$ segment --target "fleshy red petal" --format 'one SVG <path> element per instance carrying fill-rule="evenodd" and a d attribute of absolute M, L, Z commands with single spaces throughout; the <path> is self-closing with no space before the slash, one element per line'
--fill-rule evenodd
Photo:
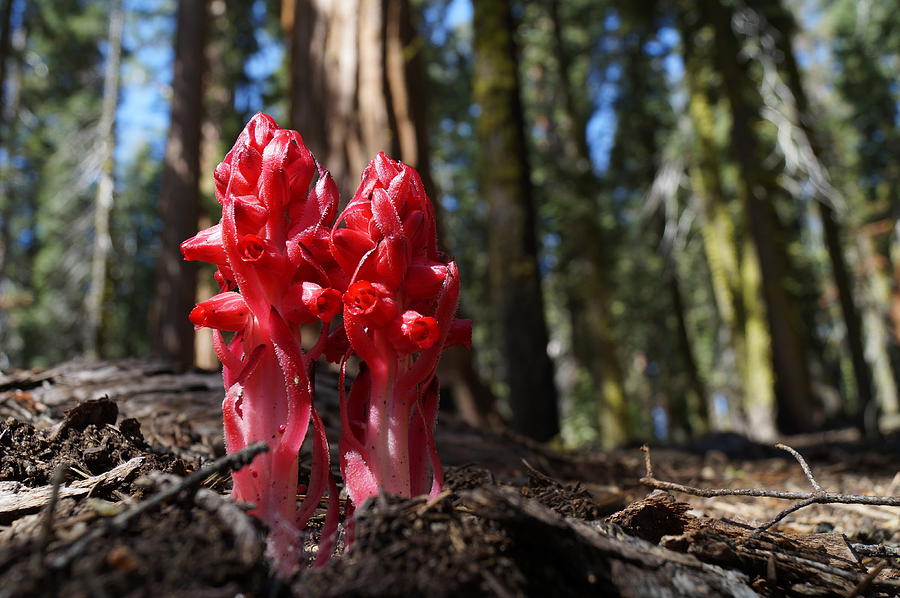
<path fill-rule="evenodd" d="M 250 316 L 249 308 L 241 295 L 235 292 L 223 292 L 206 301 L 197 304 L 190 314 L 190 320 L 197 326 L 229 331 L 238 331 L 244 328 Z"/>
<path fill-rule="evenodd" d="M 227 260 L 224 248 L 222 242 L 222 236 L 221 225 L 218 224 L 199 232 L 194 236 L 181 243 L 181 251 L 185 259 L 191 261 L 203 261 L 215 264 L 224 264 Z"/>

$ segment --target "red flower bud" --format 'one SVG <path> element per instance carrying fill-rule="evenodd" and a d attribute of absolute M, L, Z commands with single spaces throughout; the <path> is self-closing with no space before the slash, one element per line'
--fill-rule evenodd
<path fill-rule="evenodd" d="M 392 289 L 399 288 L 407 272 L 410 257 L 407 238 L 400 236 L 390 236 L 385 238 L 379 243 L 375 263 L 379 280 Z"/>
<path fill-rule="evenodd" d="M 333 256 L 347 275 L 352 277 L 364 255 L 373 249 L 375 245 L 365 233 L 348 228 L 342 228 L 334 231 L 332 237 Z"/>
<path fill-rule="evenodd" d="M 375 188 L 373 192 L 371 205 L 374 220 L 382 236 L 402 234 L 402 224 L 399 212 L 400 207 L 397 203 L 402 202 L 402 198 L 397 196 L 390 196 L 386 190 L 382 188 Z"/>
<path fill-rule="evenodd" d="M 257 113 L 248 123 L 239 136 L 235 146 L 242 145 L 247 145 L 252 147 L 261 153 L 271 139 L 273 135 L 279 128 L 276 122 L 268 115 L 261 113 Z"/>
<path fill-rule="evenodd" d="M 238 292 L 224 292 L 196 305 L 191 312 L 189 318 L 197 327 L 206 327 L 235 332 L 244 329 L 250 315 L 250 311 L 244 299 Z"/>
<path fill-rule="evenodd" d="M 267 211 L 265 207 L 259 203 L 258 197 L 254 195 L 249 195 L 235 198 L 235 219 L 239 232 L 250 232 L 257 233 L 266 222 L 267 215 Z"/>
<path fill-rule="evenodd" d="M 306 308 L 319 319 L 324 322 L 329 322 L 341 311 L 341 294 L 338 290 L 330 288 L 324 288 L 312 282 L 303 282 L 301 299 Z"/>
<path fill-rule="evenodd" d="M 403 288 L 410 301 L 416 301 L 433 298 L 440 292 L 448 272 L 447 265 L 440 263 L 426 263 L 420 262 L 411 264 L 407 270 Z"/>
<path fill-rule="evenodd" d="M 223 201 L 226 193 L 232 167 L 229 163 L 223 161 L 216 166 L 214 171 L 215 191 L 216 198 L 221 204 Z"/>
<path fill-rule="evenodd" d="M 350 285 L 343 298 L 346 311 L 349 315 L 361 318 L 366 325 L 381 327 L 393 320 L 397 312 L 396 303 L 389 290 L 383 285 L 366 281 L 359 281 Z"/>
<path fill-rule="evenodd" d="M 231 164 L 232 169 L 237 168 L 244 180 L 254 186 L 260 175 L 262 164 L 262 154 L 251 146 L 240 148 L 235 154 Z"/>
<path fill-rule="evenodd" d="M 279 130 L 265 148 L 262 158 L 262 174 L 259 181 L 260 196 L 270 209 L 277 209 L 291 204 L 293 200 L 305 197 L 315 169 L 315 163 L 297 131 Z"/>
<path fill-rule="evenodd" d="M 379 183 L 385 188 L 389 187 L 390 183 L 396 175 L 400 173 L 400 163 L 391 159 L 383 152 L 379 152 L 372 163 Z"/>
<path fill-rule="evenodd" d="M 319 171 L 319 179 L 304 201 L 292 203 L 289 214 L 291 219 L 291 229 L 287 236 L 293 236 L 299 232 L 313 226 L 320 226 L 324 223 L 332 223 L 335 217 L 339 201 L 339 193 L 336 184 L 328 171 L 320 166 Z"/>
<path fill-rule="evenodd" d="M 221 225 L 218 224 L 198 232 L 195 236 L 188 239 L 181 243 L 181 251 L 185 259 L 191 261 L 203 261 L 215 264 L 224 264 L 226 261 L 226 255 L 223 247 Z"/>
<path fill-rule="evenodd" d="M 396 323 L 396 327 L 391 330 L 390 339 L 395 348 L 399 351 L 405 353 L 410 353 L 428 349 L 439 340 L 441 333 L 438 322 L 434 317 L 424 316 L 414 310 L 406 310 Z"/>

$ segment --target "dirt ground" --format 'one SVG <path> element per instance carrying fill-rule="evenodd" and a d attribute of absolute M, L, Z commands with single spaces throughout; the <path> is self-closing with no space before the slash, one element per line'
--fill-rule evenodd
<path fill-rule="evenodd" d="M 158 362 L 132 361 L 112 363 L 70 363 L 44 372 L 19 372 L 0 378 L 0 596 L 246 596 L 722 596 L 899 596 L 900 588 L 900 508 L 871 505 L 814 505 L 797 511 L 764 533 L 754 529 L 792 503 L 768 498 L 730 497 L 701 498 L 652 490 L 641 484 L 645 459 L 638 447 L 610 453 L 561 454 L 507 434 L 477 432 L 446 413 L 439 418 L 438 442 L 447 471 L 446 491 L 435 500 L 381 497 L 359 508 L 352 522 L 353 543 L 345 551 L 343 530 L 335 554 L 324 567 L 302 568 L 289 580 L 275 580 L 264 557 L 264 527 L 227 498 L 230 481 L 225 469 L 188 487 L 184 478 L 223 455 L 219 425 L 222 382 L 215 373 L 174 374 Z M 652 449 L 655 478 L 703 488 L 765 488 L 786 491 L 811 490 L 798 462 L 785 453 L 728 434 L 708 436 L 689 447 Z M 866 446 L 851 430 L 783 440 L 805 455 L 819 483 L 827 491 L 884 496 L 900 495 L 900 438 Z M 336 441 L 337 402 L 321 391 L 317 399 L 331 439 Z M 315 518 L 306 541 L 308 561 L 316 554 L 324 512 Z"/>

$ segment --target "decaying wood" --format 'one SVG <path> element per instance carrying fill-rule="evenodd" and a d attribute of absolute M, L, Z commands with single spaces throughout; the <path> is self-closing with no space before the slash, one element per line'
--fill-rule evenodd
<path fill-rule="evenodd" d="M 50 502 L 54 489 L 52 484 L 35 488 L 26 488 L 17 482 L 0 484 L 0 518 L 8 518 L 35 511 L 42 508 Z M 69 486 L 62 486 L 58 488 L 59 498 L 78 497 L 87 495 L 95 488 L 127 477 L 139 467 L 143 461 L 143 457 L 136 457 L 115 467 L 109 471 L 81 480 L 74 481 Z"/>
<path fill-rule="evenodd" d="M 498 522 L 520 543 L 540 543 L 550 563 L 581 557 L 568 563 L 574 573 L 589 577 L 598 589 L 605 587 L 625 596 L 667 597 L 696 596 L 699 592 L 706 596 L 726 596 L 749 597 L 758 595 L 751 586 L 751 578 L 741 572 L 728 570 L 705 562 L 693 555 L 677 552 L 625 533 L 617 524 L 599 521 L 591 522 L 564 518 L 534 501 L 524 498 L 514 488 L 479 489 L 464 496 L 464 503 L 479 516 Z"/>
<path fill-rule="evenodd" d="M 717 565 L 725 569 L 741 571 L 750 578 L 755 589 L 776 594 L 812 596 L 846 596 L 864 582 L 879 595 L 893 596 L 900 594 L 900 582 L 876 575 L 866 581 L 871 573 L 859 560 L 841 534 L 797 534 L 761 532 L 751 527 L 717 519 L 701 518 L 687 514 L 688 505 L 676 501 L 665 492 L 656 491 L 644 500 L 636 502 L 610 519 L 631 534 L 653 541 L 657 538 L 660 546 L 674 551 L 691 555 L 706 563 Z M 667 532 L 660 537 L 661 529 Z"/>

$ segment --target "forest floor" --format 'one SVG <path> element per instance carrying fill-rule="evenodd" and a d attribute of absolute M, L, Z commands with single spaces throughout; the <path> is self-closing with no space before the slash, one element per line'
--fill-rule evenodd
<path fill-rule="evenodd" d="M 356 511 L 351 549 L 337 552 L 324 567 L 301 569 L 291 580 L 275 581 L 266 564 L 262 525 L 226 497 L 230 481 L 225 469 L 202 479 L 184 477 L 221 456 L 221 379 L 214 373 L 173 374 L 162 364 L 143 360 L 108 363 L 70 363 L 45 371 L 15 372 L 0 379 L 0 596 L 229 596 L 620 596 L 900 596 L 900 508 L 865 504 L 812 505 L 795 512 L 764 532 L 756 529 L 793 503 L 769 498 L 722 496 L 707 498 L 653 491 L 644 484 L 645 458 L 639 447 L 608 453 L 557 453 L 511 435 L 479 432 L 443 413 L 438 424 L 438 444 L 447 468 L 447 490 L 434 500 L 378 498 Z M 726 434 L 708 436 L 686 448 L 652 449 L 653 478 L 703 488 L 750 488 L 805 492 L 812 489 L 797 460 L 785 452 Z M 866 495 L 900 495 L 900 437 L 867 446 L 851 431 L 783 439 L 805 457 L 824 491 Z M 337 401 L 321 391 L 316 399 L 333 441 L 336 437 Z M 310 558 L 319 546 L 315 528 L 306 540 Z"/>

